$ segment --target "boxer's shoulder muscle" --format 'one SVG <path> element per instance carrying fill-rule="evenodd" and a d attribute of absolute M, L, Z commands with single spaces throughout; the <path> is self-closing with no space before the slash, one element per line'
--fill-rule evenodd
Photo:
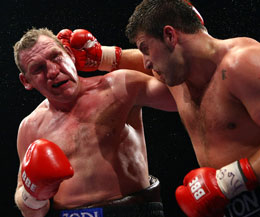
<path fill-rule="evenodd" d="M 126 69 L 120 69 L 106 75 L 105 79 L 107 79 L 108 80 L 114 94 L 118 99 L 126 99 L 128 100 L 136 98 L 141 91 L 143 89 L 146 87 L 149 80 L 153 79 L 153 77 L 145 74 L 138 71 Z"/>
<path fill-rule="evenodd" d="M 242 66 L 253 63 L 258 58 L 259 60 L 260 47 L 260 43 L 253 39 L 244 37 L 242 38 L 238 38 L 232 39 L 228 42 L 226 44 L 229 48 L 227 53 L 226 54 L 223 59 L 224 61 L 222 62 L 226 63 L 236 71 L 240 69 L 241 67 Z"/>
<path fill-rule="evenodd" d="M 219 84 L 223 85 L 232 93 L 233 87 L 240 83 L 239 86 L 242 85 L 248 86 L 246 80 L 252 78 L 255 72 L 259 70 L 260 64 L 260 44 L 256 41 L 252 39 L 248 38 L 234 38 L 236 39 L 231 39 L 226 42 L 227 48 L 228 46 L 227 52 L 223 56 L 219 64 L 216 72 L 219 73 L 219 77 L 221 81 Z"/>
<path fill-rule="evenodd" d="M 45 116 L 41 114 L 46 111 L 47 106 L 46 103 L 46 101 L 43 101 L 38 107 L 22 120 L 19 126 L 17 140 L 17 146 L 19 155 L 23 156 L 23 155 L 25 152 L 30 143 L 36 139 L 37 139 L 37 133 L 38 125 L 44 117 Z"/>
<path fill-rule="evenodd" d="M 221 65 L 220 65 L 222 69 L 221 72 L 226 74 L 222 76 L 228 85 L 231 92 L 236 92 L 236 90 L 240 90 L 243 86 L 247 88 L 250 88 L 254 86 L 253 83 L 259 80 L 258 74 L 260 67 L 260 44 L 256 41 L 252 39 L 248 38 L 241 38 L 241 41 L 236 41 L 239 39 L 235 39 L 234 45 L 224 57 Z"/>

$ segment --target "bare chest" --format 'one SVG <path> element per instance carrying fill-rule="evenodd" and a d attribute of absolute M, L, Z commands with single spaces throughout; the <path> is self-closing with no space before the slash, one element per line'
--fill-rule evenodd
<path fill-rule="evenodd" d="M 229 94 L 225 87 L 218 86 L 216 83 L 210 85 L 197 96 L 193 96 L 190 92 L 186 86 L 182 90 L 182 97 L 178 98 L 178 106 L 179 112 L 184 123 L 190 132 L 196 132 L 205 133 L 227 131 L 234 130 L 238 128 L 240 123 L 238 116 L 245 115 L 244 109 L 242 105 L 239 101 Z"/>
<path fill-rule="evenodd" d="M 241 157 L 241 153 L 250 154 L 260 142 L 260 129 L 252 120 L 242 103 L 228 92 L 227 88 L 220 83 L 222 82 L 214 79 L 204 91 L 200 98 L 195 98 L 190 93 L 189 89 L 185 86 L 180 86 L 172 91 L 177 104 L 179 113 L 192 141 L 199 163 L 203 166 L 211 166 L 218 167 L 225 163 L 225 161 L 229 162 L 232 158 L 236 159 Z"/>
<path fill-rule="evenodd" d="M 109 143 L 114 141 L 122 135 L 125 121 L 128 119 L 128 115 L 130 108 L 116 99 L 110 91 L 105 91 L 97 93 L 89 93 L 89 95 L 83 96 L 79 101 L 76 107 L 69 112 L 61 112 L 57 111 L 53 112 L 49 112 L 45 114 L 43 119 L 38 124 L 37 132 L 38 137 L 42 137 L 50 140 L 58 144 L 68 156 L 73 154 L 82 153 L 82 151 L 95 152 L 95 150 L 99 148 L 97 144 Z"/>

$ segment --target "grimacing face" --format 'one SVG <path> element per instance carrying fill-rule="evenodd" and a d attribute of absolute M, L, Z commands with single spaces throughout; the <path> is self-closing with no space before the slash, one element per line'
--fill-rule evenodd
<path fill-rule="evenodd" d="M 184 71 L 182 58 L 180 53 L 176 47 L 176 43 L 169 40 L 168 39 L 162 40 L 153 37 L 144 33 L 140 33 L 136 39 L 136 44 L 138 48 L 142 53 L 143 55 L 144 67 L 148 69 L 152 69 L 154 74 L 156 78 L 164 83 L 169 86 L 174 86 L 180 84 L 184 81 Z"/>
<path fill-rule="evenodd" d="M 73 60 L 69 54 L 57 44 L 54 40 L 47 36 L 41 34 L 36 44 L 32 48 L 21 51 L 19 55 L 20 57 L 20 62 L 25 71 L 26 74 L 20 73 L 20 79 L 22 83 L 27 90 L 36 89 L 43 95 L 50 100 L 59 101 L 63 101 L 70 100 L 77 92 L 79 84 L 79 80 L 75 66 Z"/>

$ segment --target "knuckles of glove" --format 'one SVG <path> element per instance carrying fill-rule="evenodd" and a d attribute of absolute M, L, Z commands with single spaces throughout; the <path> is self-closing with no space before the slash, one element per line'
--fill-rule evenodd
<path fill-rule="evenodd" d="M 186 215 L 190 217 L 219 217 L 224 215 L 224 211 L 227 204 L 228 204 L 228 200 L 223 194 L 219 188 L 217 184 L 216 175 L 216 170 L 212 168 L 203 169 L 199 169 L 193 170 L 187 174 L 183 181 L 183 185 L 177 188 L 176 193 L 176 198 L 179 205 Z"/>

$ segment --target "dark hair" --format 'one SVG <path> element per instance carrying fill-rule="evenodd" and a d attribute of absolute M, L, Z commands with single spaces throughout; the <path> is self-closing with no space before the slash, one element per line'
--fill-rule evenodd
<path fill-rule="evenodd" d="M 176 29 L 185 33 L 190 34 L 198 32 L 201 29 L 205 29 L 205 28 L 192 6 L 187 0 L 143 0 L 136 8 L 129 20 L 125 33 L 131 43 L 135 43 L 135 40 L 138 33 L 143 32 L 159 39 L 163 39 L 163 27 L 166 25 L 171 25 Z"/>

